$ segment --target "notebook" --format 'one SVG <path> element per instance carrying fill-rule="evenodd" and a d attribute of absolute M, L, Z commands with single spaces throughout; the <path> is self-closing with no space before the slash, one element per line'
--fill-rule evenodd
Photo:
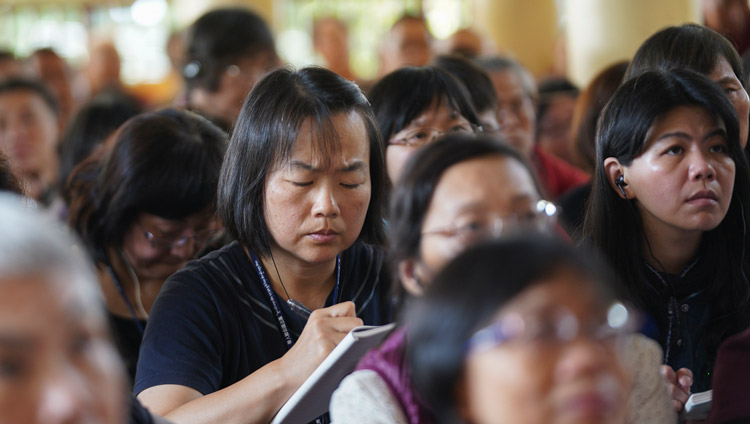
<path fill-rule="evenodd" d="M 353 371 L 360 359 L 371 349 L 380 345 L 395 327 L 395 323 L 382 326 L 362 326 L 352 329 L 321 363 L 316 369 L 281 408 L 270 424 L 291 424 L 308 423 L 328 411 L 331 397 L 343 378 Z"/>

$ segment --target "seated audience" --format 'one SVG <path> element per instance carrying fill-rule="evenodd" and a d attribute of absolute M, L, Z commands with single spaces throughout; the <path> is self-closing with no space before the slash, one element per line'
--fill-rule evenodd
<path fill-rule="evenodd" d="M 421 295 L 444 265 L 466 248 L 484 239 L 521 231 L 550 232 L 554 223 L 554 205 L 541 199 L 533 171 L 517 151 L 509 146 L 484 138 L 477 140 L 457 135 L 436 142 L 417 152 L 410 161 L 394 191 L 389 224 L 391 249 L 390 256 L 396 279 L 400 281 L 397 298 L 402 311 L 409 311 L 411 300 Z M 354 373 L 344 380 L 332 398 L 331 413 L 335 422 L 412 423 L 436 422 L 430 408 L 414 393 L 409 369 L 404 362 L 404 352 L 407 345 L 407 329 L 401 328 L 392 334 L 381 347 L 367 354 Z M 629 422 L 642 424 L 674 421 L 675 412 L 671 409 L 664 382 L 658 374 L 661 352 L 655 342 L 639 337 L 628 342 L 629 354 L 625 359 L 637 369 L 629 410 Z"/>
<path fill-rule="evenodd" d="M 49 204 L 54 197 L 54 191 L 58 173 L 58 155 L 57 151 L 59 134 L 58 107 L 54 97 L 46 87 L 37 81 L 22 79 L 11 79 L 0 83 L 0 150 L 9 158 L 12 169 L 21 180 L 26 195 L 44 205 Z"/>
<path fill-rule="evenodd" d="M 433 39 L 423 16 L 404 15 L 396 20 L 389 30 L 384 36 L 381 43 L 379 52 L 380 58 L 380 75 L 385 75 L 404 67 L 420 67 L 428 64 L 432 56 L 432 49 Z"/>
<path fill-rule="evenodd" d="M 588 174 L 593 175 L 596 161 L 595 142 L 597 123 L 603 109 L 621 83 L 629 62 L 619 62 L 607 67 L 594 77 L 590 83 L 578 97 L 571 125 L 572 129 L 571 150 L 575 159 L 574 163 Z M 573 239 L 579 239 L 581 235 L 585 214 L 586 207 L 591 190 L 591 182 L 572 189 L 560 197 L 558 202 L 561 207 L 560 222 Z"/>
<path fill-rule="evenodd" d="M 189 112 L 168 109 L 139 115 L 126 122 L 106 146 L 96 151 L 75 169 L 69 181 L 69 224 L 80 234 L 97 266 L 97 276 L 104 296 L 116 343 L 126 363 L 131 380 L 134 376 L 145 325 L 155 299 L 166 279 L 194 257 L 217 232 L 216 201 L 219 172 L 226 146 L 226 134 L 205 119 Z"/>
<path fill-rule="evenodd" d="M 273 71 L 257 84 L 245 102 L 222 166 L 218 198 L 220 214 L 227 229 L 237 241 L 188 265 L 168 279 L 154 305 L 143 342 L 134 391 L 145 405 L 177 422 L 269 422 L 283 404 L 352 328 L 362 324 L 379 325 L 391 321 L 390 304 L 385 297 L 390 287 L 388 275 L 381 275 L 383 231 L 382 203 L 385 181 L 384 152 L 370 104 L 355 84 L 324 68 L 305 68 L 298 71 L 283 69 Z"/>
<path fill-rule="evenodd" d="M 312 34 L 313 46 L 317 54 L 319 54 L 324 62 L 324 66 L 348 80 L 353 81 L 357 79 L 350 65 L 348 30 L 346 23 L 340 19 L 332 16 L 328 16 L 314 20 Z"/>
<path fill-rule="evenodd" d="M 139 104 L 129 97 L 116 92 L 103 93 L 81 106 L 67 126 L 61 139 L 59 148 L 60 160 L 59 183 L 63 188 L 75 166 L 84 160 L 95 149 L 102 144 L 126 121 L 141 112 L 141 108 Z M 71 199 L 65 199 L 67 203 Z"/>
<path fill-rule="evenodd" d="M 0 423 L 41 423 L 46 424 L 83 422 L 117 424 L 126 423 L 128 398 L 123 367 L 111 342 L 99 293 L 91 267 L 73 248 L 74 241 L 68 233 L 18 198 L 5 193 L 0 195 Z"/>
<path fill-rule="evenodd" d="M 513 148 L 486 138 L 475 139 L 469 135 L 452 135 L 432 143 L 414 154 L 394 188 L 389 219 L 390 257 L 395 278 L 402 283 L 396 290 L 399 304 L 411 296 L 419 296 L 445 264 L 463 249 L 481 239 L 496 236 L 501 232 L 525 223 L 547 225 L 551 223 L 548 215 L 539 212 L 538 206 L 545 210 L 536 181 L 528 165 Z M 357 371 L 345 379 L 333 397 L 331 411 L 334 422 L 358 422 L 366 419 L 371 422 L 415 423 L 432 422 L 431 412 L 412 393 L 408 369 L 403 367 L 403 350 L 406 342 L 405 331 L 400 328 L 380 348 L 370 352 L 360 363 Z"/>
<path fill-rule="evenodd" d="M 473 134 L 477 132 L 481 124 L 472 105 L 468 92 L 458 79 L 440 68 L 428 66 L 419 68 L 413 67 L 400 69 L 384 77 L 371 88 L 369 96 L 385 146 L 386 164 L 387 172 L 391 185 L 397 181 L 404 165 L 412 154 L 422 147 L 436 140 L 440 135 L 448 133 L 460 133 Z"/>
<path fill-rule="evenodd" d="M 438 275 L 422 297 L 414 302 L 407 314 L 409 342 L 406 348 L 406 362 L 410 368 L 417 393 L 430 405 L 438 423 L 621 424 L 626 423 L 627 401 L 631 379 L 622 358 L 624 342 L 632 328 L 632 319 L 625 307 L 610 294 L 611 276 L 600 268 L 590 255 L 582 255 L 558 239 L 524 236 L 471 247 L 447 265 Z"/>
<path fill-rule="evenodd" d="M 655 330 L 649 333 L 662 345 L 664 373 L 670 383 L 676 409 L 681 410 L 690 392 L 709 390 L 717 350 L 722 340 L 750 325 L 750 311 L 746 244 L 750 209 L 745 207 L 750 199 L 750 177 L 747 160 L 739 140 L 739 128 L 734 107 L 718 86 L 701 74 L 683 69 L 670 71 L 646 71 L 624 83 L 615 93 L 602 115 L 597 136 L 597 167 L 585 223 L 586 237 L 603 252 L 625 283 L 625 297 L 648 314 Z"/>
<path fill-rule="evenodd" d="M 208 118 L 227 132 L 234 126 L 245 98 L 257 82 L 270 70 L 280 64 L 276 51 L 272 32 L 263 19 L 255 13 L 243 8 L 223 8 L 210 11 L 203 15 L 188 29 L 183 71 L 187 87 L 187 107 Z"/>
<path fill-rule="evenodd" d="M 480 123 L 482 133 L 488 135 L 496 135 L 500 132 L 499 124 L 497 120 L 497 99 L 492 84 L 486 72 L 473 62 L 463 57 L 455 55 L 442 55 L 435 58 L 433 65 L 446 71 L 458 79 L 466 88 Z"/>
<path fill-rule="evenodd" d="M 536 127 L 536 142 L 540 148 L 570 164 L 574 164 L 570 141 L 572 120 L 576 102 L 579 94 L 578 88 L 565 78 L 551 78 L 541 82 L 538 89 L 539 97 L 536 113 L 537 118 Z"/>
<path fill-rule="evenodd" d="M 584 172 L 545 152 L 535 143 L 537 90 L 533 78 L 526 69 L 512 59 L 505 57 L 492 57 L 479 59 L 478 63 L 487 71 L 493 83 L 498 100 L 498 121 L 502 129 L 501 133 L 533 166 L 549 198 L 554 200 L 569 190 L 587 182 L 589 178 Z"/>
<path fill-rule="evenodd" d="M 65 128 L 74 109 L 72 93 L 72 81 L 67 63 L 64 59 L 60 57 L 54 49 L 50 48 L 42 48 L 36 50 L 27 58 L 26 63 L 28 69 L 33 77 L 43 81 L 54 95 L 59 107 L 59 119 L 61 128 Z"/>
<path fill-rule="evenodd" d="M 671 26 L 656 32 L 641 45 L 629 65 L 625 78 L 630 79 L 647 70 L 668 70 L 676 68 L 687 68 L 702 74 L 720 85 L 731 101 L 736 111 L 739 121 L 739 139 L 743 148 L 747 147 L 750 122 L 750 99 L 744 85 L 742 60 L 730 41 L 720 34 L 704 26 L 690 23 L 679 26 Z"/>

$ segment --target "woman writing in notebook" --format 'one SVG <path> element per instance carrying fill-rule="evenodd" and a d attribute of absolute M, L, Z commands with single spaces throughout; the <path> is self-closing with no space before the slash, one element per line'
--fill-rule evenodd
<path fill-rule="evenodd" d="M 389 303 L 383 300 L 389 289 L 388 279 L 380 277 L 383 228 L 381 205 L 385 179 L 382 147 L 370 106 L 357 86 L 327 70 L 307 67 L 299 71 L 276 70 L 263 79 L 246 99 L 221 170 L 218 201 L 224 224 L 237 241 L 190 264 L 170 278 L 157 299 L 146 332 L 134 390 L 146 407 L 176 422 L 267 422 L 351 328 L 363 324 L 383 324 L 390 320 Z"/>

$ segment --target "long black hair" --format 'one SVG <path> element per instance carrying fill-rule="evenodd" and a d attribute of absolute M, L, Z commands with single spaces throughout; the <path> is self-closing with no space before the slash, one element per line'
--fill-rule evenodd
<path fill-rule="evenodd" d="M 647 134 L 657 118 L 679 106 L 698 106 L 710 112 L 723 122 L 727 134 L 729 155 L 735 164 L 734 191 L 727 214 L 718 227 L 703 234 L 702 243 L 703 260 L 713 264 L 713 281 L 707 281 L 706 285 L 711 301 L 712 320 L 704 337 L 710 355 L 714 355 L 720 341 L 728 335 L 750 324 L 750 284 L 747 277 L 747 224 L 750 220 L 748 205 L 750 198 L 750 173 L 747 160 L 740 145 L 738 123 L 735 110 L 727 97 L 716 84 L 697 72 L 683 69 L 668 71 L 647 71 L 624 83 L 616 92 L 602 114 L 597 133 L 597 166 L 585 221 L 585 237 L 601 250 L 628 286 L 625 296 L 654 317 L 659 317 L 666 307 L 646 278 L 643 262 L 651 253 L 642 248 L 645 235 L 641 219 L 630 199 L 623 200 L 610 185 L 603 163 L 606 158 L 613 157 L 626 167 L 644 151 Z"/>

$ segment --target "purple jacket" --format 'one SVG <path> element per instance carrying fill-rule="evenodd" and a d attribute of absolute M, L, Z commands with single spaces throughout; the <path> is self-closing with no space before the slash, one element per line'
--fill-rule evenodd
<path fill-rule="evenodd" d="M 367 353 L 358 364 L 357 370 L 373 370 L 384 380 L 394 397 L 398 401 L 410 424 L 434 424 L 433 415 L 415 391 L 410 380 L 410 372 L 406 363 L 405 353 L 406 341 L 406 331 L 403 327 L 393 332 L 385 342 L 378 348 Z"/>

